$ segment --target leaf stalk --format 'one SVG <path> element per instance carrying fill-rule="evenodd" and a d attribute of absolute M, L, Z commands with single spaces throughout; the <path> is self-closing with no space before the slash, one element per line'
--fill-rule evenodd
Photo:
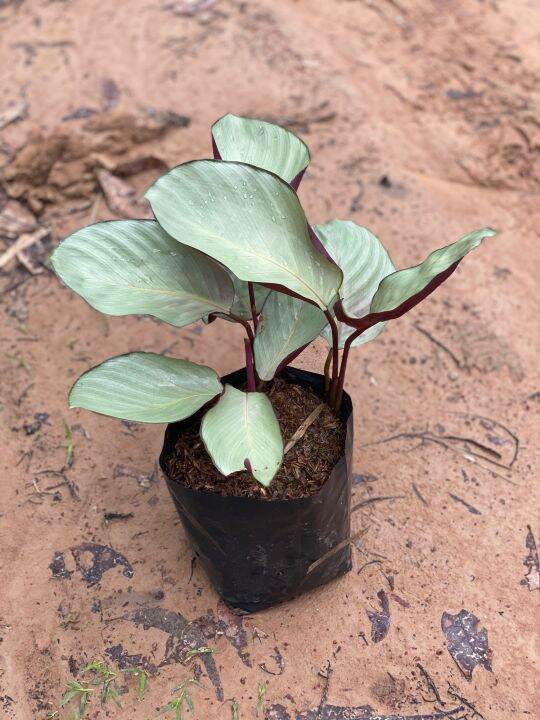
<path fill-rule="evenodd" d="M 336 322 L 330 311 L 327 308 L 324 312 L 331 329 L 332 339 L 332 371 L 330 389 L 330 395 L 329 397 L 330 403 L 333 407 L 336 395 L 338 376 L 339 352 L 339 335 Z"/>
<path fill-rule="evenodd" d="M 245 346 L 246 362 L 246 366 L 247 388 L 248 392 L 256 392 L 257 388 L 257 385 L 255 377 L 254 362 L 252 346 L 246 338 L 244 341 Z"/>
<path fill-rule="evenodd" d="M 345 341 L 344 346 L 336 389 L 335 396 L 333 400 L 333 408 L 336 413 L 340 410 L 344 387 L 344 384 L 348 359 L 352 344 L 365 330 L 355 330 Z"/>
<path fill-rule="evenodd" d="M 256 334 L 258 325 L 258 314 L 257 312 L 255 296 L 253 283 L 248 280 L 248 288 L 251 312 L 253 325 L 253 329 Z"/>
<path fill-rule="evenodd" d="M 229 312 L 228 315 L 232 320 L 241 324 L 242 324 L 245 329 L 248 336 L 251 347 L 253 348 L 254 338 L 254 334 L 252 329 L 248 321 L 240 316 Z"/>

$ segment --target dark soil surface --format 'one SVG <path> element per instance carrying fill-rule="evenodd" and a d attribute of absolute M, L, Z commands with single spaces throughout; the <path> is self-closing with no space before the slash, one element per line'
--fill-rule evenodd
<path fill-rule="evenodd" d="M 322 411 L 308 428 L 302 438 L 285 454 L 283 462 L 277 474 L 268 488 L 264 488 L 247 472 L 238 472 L 225 477 L 215 468 L 199 435 L 202 413 L 198 415 L 192 427 L 178 438 L 172 457 L 167 461 L 169 478 L 191 489 L 243 497 L 260 497 L 268 500 L 306 497 L 316 494 L 326 481 L 332 469 L 344 451 L 345 425 L 325 403 Z M 285 446 L 309 415 L 323 402 L 313 390 L 290 383 L 278 377 L 267 390 L 280 425 Z"/>

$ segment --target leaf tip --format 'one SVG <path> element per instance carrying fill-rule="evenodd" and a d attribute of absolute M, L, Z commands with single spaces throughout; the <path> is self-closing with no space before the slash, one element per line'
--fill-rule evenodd
<path fill-rule="evenodd" d="M 73 409 L 81 406 L 77 405 L 77 401 L 74 396 L 74 392 L 76 389 L 76 382 L 71 388 L 69 391 L 68 395 L 67 402 L 68 409 Z"/>
<path fill-rule="evenodd" d="M 57 277 L 61 278 L 61 261 L 60 256 L 62 244 L 59 244 L 54 250 L 49 257 L 48 260 L 53 270 Z"/>
<path fill-rule="evenodd" d="M 155 196 L 158 184 L 163 177 L 169 173 L 165 173 L 156 179 L 149 186 L 144 193 L 142 197 L 149 203 L 150 207 L 152 207 L 152 201 Z"/>
<path fill-rule="evenodd" d="M 246 470 L 250 473 L 257 482 L 265 487 L 269 487 L 272 478 L 261 477 L 261 474 L 253 469 L 253 467 L 249 458 L 245 458 L 244 462 L 244 466 Z"/>

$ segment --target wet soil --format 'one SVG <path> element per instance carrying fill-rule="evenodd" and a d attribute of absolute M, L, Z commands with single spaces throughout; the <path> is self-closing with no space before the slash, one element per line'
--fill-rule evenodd
<path fill-rule="evenodd" d="M 332 469 L 343 453 L 346 427 L 325 402 L 311 389 L 292 384 L 281 378 L 277 379 L 264 389 L 271 401 L 280 426 L 285 447 L 313 412 L 321 406 L 321 411 L 302 436 L 286 453 L 281 467 L 268 488 L 264 488 L 247 472 L 237 472 L 225 477 L 219 473 L 213 464 L 200 437 L 199 430 L 202 416 L 194 417 L 194 425 L 180 435 L 173 450 L 174 454 L 166 460 L 167 473 L 170 479 L 192 489 L 228 495 L 266 499 L 288 499 L 306 497 L 316 494 L 327 480 Z"/>

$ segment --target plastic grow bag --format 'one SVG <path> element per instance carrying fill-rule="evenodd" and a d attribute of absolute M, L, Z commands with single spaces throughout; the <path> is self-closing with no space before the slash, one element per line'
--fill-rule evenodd
<path fill-rule="evenodd" d="M 300 499 L 267 500 L 230 496 L 188 489 L 179 482 L 170 480 L 167 474 L 167 458 L 171 455 L 178 437 L 193 421 L 193 417 L 167 426 L 160 462 L 171 494 L 190 543 L 216 590 L 235 612 L 249 613 L 275 605 L 326 583 L 351 570 L 350 528 L 351 466 L 353 439 L 353 411 L 350 396 L 344 392 L 340 416 L 346 424 L 345 451 L 316 495 Z M 322 397 L 324 386 L 323 375 L 288 367 L 282 374 L 285 379 L 312 389 Z M 245 370 L 240 370 L 222 378 L 222 382 L 242 388 L 245 378 Z"/>

